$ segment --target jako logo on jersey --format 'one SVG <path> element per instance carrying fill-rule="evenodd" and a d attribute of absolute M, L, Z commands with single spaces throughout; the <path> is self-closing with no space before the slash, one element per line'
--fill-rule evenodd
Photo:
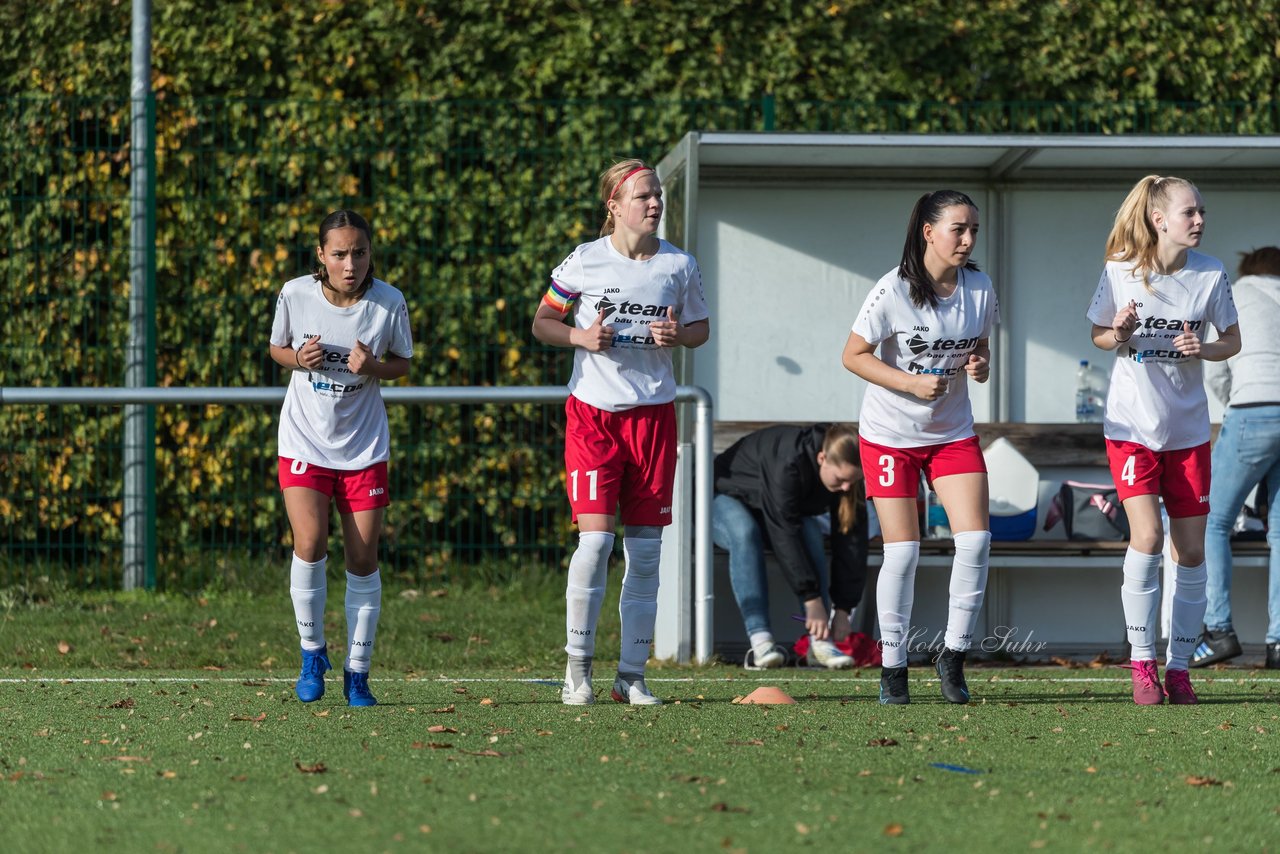
<path fill-rule="evenodd" d="M 1204 504 L 1209 503 L 1209 496 L 1205 495 L 1201 495 L 1203 496 L 1199 496 L 1199 503 Z"/>
<path fill-rule="evenodd" d="M 385 489 L 381 487 L 369 489 L 368 497 L 372 497 L 382 495 L 385 493 Z"/>
<path fill-rule="evenodd" d="M 606 297 L 604 297 L 597 302 L 596 307 L 597 311 L 604 311 L 604 319 L 607 319 L 613 315 L 617 310 L 617 305 Z"/>
<path fill-rule="evenodd" d="M 908 347 L 913 355 L 919 355 L 929 349 L 929 343 L 922 338 L 918 333 L 906 342 Z"/>

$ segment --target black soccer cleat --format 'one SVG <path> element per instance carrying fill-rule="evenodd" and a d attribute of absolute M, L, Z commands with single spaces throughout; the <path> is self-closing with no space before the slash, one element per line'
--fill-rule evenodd
<path fill-rule="evenodd" d="M 909 704 L 908 668 L 904 666 L 896 668 L 888 668 L 882 667 L 879 702 L 883 705 L 900 705 Z"/>
<path fill-rule="evenodd" d="M 944 698 L 951 703 L 960 704 L 966 704 L 971 700 L 964 675 L 964 664 L 966 657 L 966 651 L 956 651 L 946 647 L 934 662 L 941 684 L 941 690 Z"/>
<path fill-rule="evenodd" d="M 1235 632 L 1231 630 L 1217 632 L 1205 629 L 1201 635 L 1189 663 L 1189 667 L 1203 667 L 1230 660 L 1242 654 L 1242 649 Z"/>
<path fill-rule="evenodd" d="M 1265 665 L 1266 669 L 1280 669 L 1280 642 L 1266 644 L 1266 654 Z"/>

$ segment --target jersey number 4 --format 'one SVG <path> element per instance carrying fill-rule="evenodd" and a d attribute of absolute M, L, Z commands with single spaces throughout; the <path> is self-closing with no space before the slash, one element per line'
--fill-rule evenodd
<path fill-rule="evenodd" d="M 589 470 L 584 473 L 588 483 L 588 495 L 587 500 L 592 501 L 597 500 L 597 488 L 598 470 Z M 579 470 L 570 471 L 571 491 L 571 496 L 573 501 L 579 500 Z"/>

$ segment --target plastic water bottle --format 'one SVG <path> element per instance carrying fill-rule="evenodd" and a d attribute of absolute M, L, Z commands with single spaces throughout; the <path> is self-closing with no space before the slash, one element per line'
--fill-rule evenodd
<path fill-rule="evenodd" d="M 1094 422 L 1098 420 L 1097 394 L 1094 387 L 1093 376 L 1087 360 L 1081 360 L 1077 371 L 1075 401 L 1076 399 L 1076 421 L 1080 423 Z"/>

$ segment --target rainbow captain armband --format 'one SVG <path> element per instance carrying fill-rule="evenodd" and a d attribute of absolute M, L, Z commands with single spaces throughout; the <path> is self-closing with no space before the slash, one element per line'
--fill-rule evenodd
<path fill-rule="evenodd" d="M 542 300 L 543 304 L 562 314 L 567 313 L 574 305 L 581 295 L 566 290 L 552 279 L 550 286 Z"/>

